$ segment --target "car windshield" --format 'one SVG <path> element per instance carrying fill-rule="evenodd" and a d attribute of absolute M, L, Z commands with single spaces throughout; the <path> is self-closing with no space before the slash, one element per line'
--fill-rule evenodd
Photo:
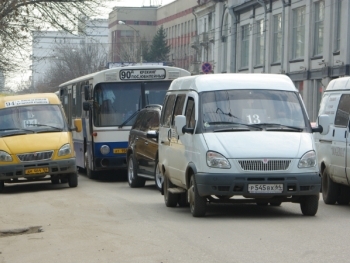
<path fill-rule="evenodd" d="M 5 108 L 0 110 L 0 133 L 8 133 L 21 131 L 33 133 L 34 132 L 41 132 L 63 130 L 65 127 L 65 123 L 62 116 L 62 112 L 58 105 L 48 105 L 30 105 L 14 107 Z"/>
<path fill-rule="evenodd" d="M 297 130 L 302 131 L 305 127 L 305 122 L 302 107 L 297 93 L 293 92 L 273 90 L 245 90 L 226 90 L 205 92 L 201 94 L 202 106 L 202 112 L 203 128 L 206 130 L 218 130 L 226 127 L 239 126 L 251 127 L 255 130 L 259 127 L 264 126 L 266 130 L 286 129 L 293 130 Z"/>

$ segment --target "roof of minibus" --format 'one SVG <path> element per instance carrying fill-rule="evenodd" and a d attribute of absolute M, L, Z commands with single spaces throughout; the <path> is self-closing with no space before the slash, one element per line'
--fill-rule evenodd
<path fill-rule="evenodd" d="M 349 90 L 350 88 L 350 77 L 341 77 L 330 81 L 326 89 L 326 91 L 346 90 Z"/>
<path fill-rule="evenodd" d="M 148 65 L 146 66 L 129 66 L 113 68 L 100 71 L 86 75 L 73 79 L 59 85 L 59 87 L 65 86 L 78 82 L 90 79 L 94 76 L 103 73 L 107 73 L 112 72 L 116 70 L 126 70 L 131 69 L 129 70 L 136 69 L 156 69 L 163 68 L 167 70 L 171 70 L 178 71 L 182 72 L 183 74 L 185 73 L 189 75 L 191 73 L 186 70 L 181 68 L 166 66 L 152 65 Z"/>
<path fill-rule="evenodd" d="M 55 93 L 33 93 L 33 94 L 13 95 L 8 96 L 4 96 L 0 97 L 0 109 L 3 108 L 5 108 L 5 103 L 8 102 L 19 101 L 23 100 L 40 99 L 48 99 L 50 105 L 51 104 L 61 104 L 61 103 L 58 97 Z"/>
<path fill-rule="evenodd" d="M 200 75 L 185 77 L 180 78 L 173 81 L 168 91 L 175 90 L 193 90 L 197 92 L 201 92 L 217 90 L 238 89 L 265 89 L 272 90 L 297 91 L 293 83 L 289 77 L 285 75 L 275 74 L 249 73 L 230 73 L 226 74 L 216 74 Z"/>

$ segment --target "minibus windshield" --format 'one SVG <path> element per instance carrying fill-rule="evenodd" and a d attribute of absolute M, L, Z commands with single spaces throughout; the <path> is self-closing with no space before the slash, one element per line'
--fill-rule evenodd
<path fill-rule="evenodd" d="M 58 131 L 62 131 L 65 127 L 65 123 L 62 116 L 62 112 L 58 105 L 50 105 L 47 104 L 43 105 L 30 105 L 14 107 L 5 108 L 0 110 L 0 133 L 6 132 L 7 133 L 11 131 L 15 132 L 19 130 L 28 132 L 32 133 L 35 132 Z"/>
<path fill-rule="evenodd" d="M 206 130 L 216 130 L 224 128 L 228 126 L 242 126 L 249 127 L 249 125 L 257 131 L 256 127 L 264 127 L 265 131 L 274 130 L 279 130 L 302 131 L 306 126 L 302 107 L 297 93 L 293 92 L 276 90 L 234 90 L 225 90 L 205 92 L 201 93 L 202 116 L 203 128 Z"/>

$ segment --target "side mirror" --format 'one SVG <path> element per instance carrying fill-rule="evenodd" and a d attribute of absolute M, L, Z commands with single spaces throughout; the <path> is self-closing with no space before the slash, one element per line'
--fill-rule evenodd
<path fill-rule="evenodd" d="M 186 125 L 186 117 L 183 115 L 179 115 L 175 116 L 175 123 L 176 131 L 178 135 L 184 135 L 185 131 L 184 133 L 183 129 Z"/>
<path fill-rule="evenodd" d="M 75 119 L 74 122 L 75 131 L 77 132 L 81 132 L 82 130 L 82 119 Z"/>
<path fill-rule="evenodd" d="M 85 99 L 87 101 L 91 99 L 90 96 L 90 92 L 89 85 L 85 85 L 83 86 Z"/>
<path fill-rule="evenodd" d="M 83 110 L 85 111 L 89 111 L 90 109 L 90 103 L 88 102 L 83 102 Z"/>
<path fill-rule="evenodd" d="M 149 130 L 146 135 L 147 139 L 148 138 L 158 139 L 158 132 L 154 130 Z"/>
<path fill-rule="evenodd" d="M 329 130 L 330 123 L 330 119 L 328 115 L 320 115 L 318 118 L 318 127 L 312 128 L 312 132 L 318 132 L 322 135 L 324 135 L 328 134 Z"/>

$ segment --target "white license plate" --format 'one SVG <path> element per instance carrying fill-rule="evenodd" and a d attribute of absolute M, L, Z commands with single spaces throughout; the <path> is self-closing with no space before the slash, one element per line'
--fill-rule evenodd
<path fill-rule="evenodd" d="M 251 193 L 282 193 L 283 191 L 283 184 L 248 184 L 248 192 Z"/>

